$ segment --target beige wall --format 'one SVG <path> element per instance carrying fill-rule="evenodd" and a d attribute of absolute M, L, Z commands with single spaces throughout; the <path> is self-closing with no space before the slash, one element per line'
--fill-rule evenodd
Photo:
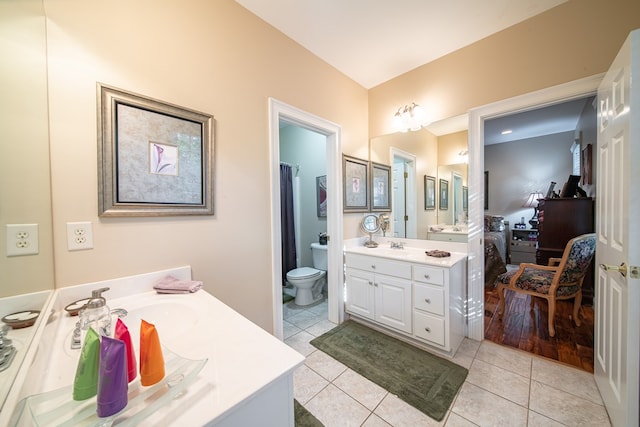
<path fill-rule="evenodd" d="M 0 252 L 0 298 L 21 293 L 29 293 L 53 288 L 53 239 L 51 223 L 51 202 L 49 180 L 49 146 L 48 142 L 46 46 L 45 23 L 41 2 L 37 0 L 0 0 L 0 98 L 0 127 L 2 134 L 0 145 L 0 240 L 2 244 Z M 38 254 L 14 257 L 5 256 L 6 224 L 38 224 Z"/>
<path fill-rule="evenodd" d="M 630 31 L 640 27 L 640 2 L 636 0 L 571 0 L 535 17 L 482 40 L 371 89 L 369 93 L 369 137 L 390 134 L 393 114 L 401 106 L 415 102 L 425 107 L 434 121 L 460 115 L 473 108 L 526 93 L 605 72 Z"/>
<path fill-rule="evenodd" d="M 51 154 L 56 286 L 61 287 L 183 265 L 192 265 L 194 277 L 205 282 L 205 289 L 265 329 L 272 330 L 270 205 L 270 148 L 268 138 L 268 97 L 273 97 L 342 126 L 342 150 L 355 156 L 367 155 L 367 91 L 232 1 L 189 0 L 177 1 L 137 0 L 44 0 L 48 24 Z M 97 213 L 96 81 L 214 115 L 215 124 L 214 216 L 154 218 L 98 218 Z M 65 223 L 71 221 L 92 221 L 95 249 L 70 253 L 66 247 Z"/>

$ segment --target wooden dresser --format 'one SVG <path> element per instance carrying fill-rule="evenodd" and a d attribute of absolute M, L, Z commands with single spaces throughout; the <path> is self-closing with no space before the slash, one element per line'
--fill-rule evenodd
<path fill-rule="evenodd" d="M 538 245 L 536 253 L 536 264 L 547 265 L 550 257 L 562 257 L 566 245 L 569 240 L 580 235 L 594 231 L 594 200 L 590 198 L 558 198 L 539 200 L 539 206 Z M 588 305 L 593 304 L 594 286 L 593 263 L 583 282 L 583 304 Z"/>

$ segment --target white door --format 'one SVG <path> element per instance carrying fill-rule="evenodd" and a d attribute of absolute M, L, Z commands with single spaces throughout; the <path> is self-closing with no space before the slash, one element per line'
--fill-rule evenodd
<path fill-rule="evenodd" d="M 347 268 L 345 277 L 346 289 L 346 310 L 351 313 L 373 320 L 374 320 L 374 300 L 375 296 L 374 287 L 374 275 L 373 273 L 355 269 Z"/>
<path fill-rule="evenodd" d="M 638 405 L 640 397 L 639 391 L 640 315 L 640 282 L 638 270 L 640 263 L 640 191 L 638 187 L 640 180 L 640 84 L 637 80 L 640 72 L 640 30 L 636 30 L 629 36 L 598 89 L 597 187 L 596 212 L 598 241 L 596 254 L 597 272 L 595 303 L 595 378 L 611 420 L 614 426 L 637 426 L 640 420 Z M 626 276 L 614 269 L 623 263 L 627 266 Z"/>
<path fill-rule="evenodd" d="M 406 192 L 405 187 L 405 165 L 403 161 L 393 161 L 393 194 L 392 198 L 393 208 L 392 212 L 393 218 L 393 237 L 406 237 L 406 224 L 405 219 L 406 213 L 405 196 Z"/>
<path fill-rule="evenodd" d="M 412 333 L 412 313 L 411 306 L 412 300 L 411 287 L 411 281 L 399 278 L 383 275 L 376 275 L 374 284 L 375 288 L 375 320 L 381 323 L 391 327 L 408 333 Z"/>

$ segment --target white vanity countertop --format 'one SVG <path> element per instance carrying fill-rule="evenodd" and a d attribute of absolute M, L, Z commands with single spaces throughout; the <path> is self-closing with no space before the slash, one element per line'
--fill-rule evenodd
<path fill-rule="evenodd" d="M 418 263 L 448 268 L 461 261 L 466 260 L 468 254 L 461 252 L 454 252 L 450 251 L 451 257 L 440 258 L 428 256 L 425 252 L 429 250 L 440 249 L 436 247 L 432 248 L 419 248 L 406 246 L 402 249 L 396 249 L 381 245 L 376 248 L 369 248 L 362 246 L 352 246 L 345 248 L 345 253 L 359 254 L 414 263 Z"/>
<path fill-rule="evenodd" d="M 136 293 L 127 295 L 127 291 L 118 284 L 109 283 L 111 290 L 104 293 L 110 309 L 123 308 L 130 312 L 123 320 L 129 329 L 138 358 L 139 327 L 141 318 L 155 325 L 162 345 L 184 358 L 196 360 L 207 358 L 208 361 L 193 383 L 181 394 L 160 410 L 149 417 L 140 425 L 150 426 L 161 425 L 203 425 L 219 420 L 265 388 L 285 375 L 292 375 L 293 370 L 304 362 L 303 356 L 203 290 L 189 294 L 158 294 L 153 290 L 147 276 L 147 286 L 124 286 Z M 33 374 L 40 384 L 32 387 L 25 386 L 24 394 L 29 395 L 57 389 L 72 384 L 80 351 L 70 349 L 69 342 L 77 317 L 71 317 L 63 311 L 56 310 L 56 314 L 47 326 L 48 334 L 54 334 L 49 345 L 54 347 L 46 360 L 35 364 Z M 62 288 L 57 296 L 56 307 L 62 307 L 73 300 L 68 297 L 91 294 L 89 289 L 104 286 L 103 282 L 91 285 L 81 285 L 87 289 L 65 292 Z M 118 298 L 109 298 L 110 293 Z"/>

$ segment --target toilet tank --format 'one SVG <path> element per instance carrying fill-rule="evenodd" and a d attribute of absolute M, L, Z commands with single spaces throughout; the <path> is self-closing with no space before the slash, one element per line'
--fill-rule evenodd
<path fill-rule="evenodd" d="M 328 245 L 321 245 L 318 243 L 311 243 L 312 256 L 313 262 L 313 267 L 317 269 L 327 271 L 327 263 Z"/>

